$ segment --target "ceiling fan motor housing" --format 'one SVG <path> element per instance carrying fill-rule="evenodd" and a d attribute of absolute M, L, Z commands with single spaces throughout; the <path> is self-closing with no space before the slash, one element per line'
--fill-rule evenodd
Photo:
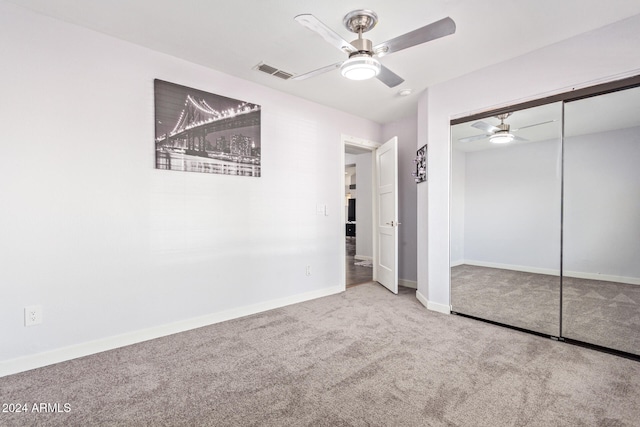
<path fill-rule="evenodd" d="M 350 56 L 352 56 L 358 54 L 366 53 L 370 55 L 371 55 L 372 49 L 372 43 L 369 39 L 359 38 L 351 42 L 351 44 L 356 50 L 356 52 L 351 53 Z"/>
<path fill-rule="evenodd" d="M 379 75 L 381 69 L 381 65 L 379 61 L 373 57 L 373 46 L 371 41 L 362 37 L 362 33 L 367 32 L 377 24 L 378 18 L 374 11 L 367 10 L 356 10 L 345 15 L 343 23 L 348 30 L 358 34 L 358 38 L 350 43 L 356 49 L 349 54 L 349 58 L 340 67 L 342 75 L 353 80 L 366 80 Z"/>
<path fill-rule="evenodd" d="M 504 119 L 505 120 L 513 114 L 509 112 L 510 113 L 504 113 L 496 116 L 501 122 L 500 124 L 496 126 L 499 130 L 495 132 L 498 133 L 508 133 L 510 129 L 510 125 L 506 123 L 504 123 Z"/>

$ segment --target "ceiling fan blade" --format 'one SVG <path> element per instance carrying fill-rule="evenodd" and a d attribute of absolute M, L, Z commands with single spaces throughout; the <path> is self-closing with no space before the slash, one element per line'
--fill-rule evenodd
<path fill-rule="evenodd" d="M 386 85 L 391 88 L 395 87 L 404 82 L 404 79 L 399 76 L 389 69 L 383 65 L 381 65 L 381 69 L 379 74 L 376 78 Z"/>
<path fill-rule="evenodd" d="M 373 50 L 377 56 L 383 56 L 420 44 L 430 41 L 455 33 L 456 28 L 456 24 L 451 18 L 447 17 L 410 32 L 374 46 Z"/>
<path fill-rule="evenodd" d="M 487 134 L 483 134 L 481 135 L 476 135 L 459 139 L 459 142 L 470 142 L 486 138 L 490 137 L 492 135 Z"/>
<path fill-rule="evenodd" d="M 342 65 L 343 61 L 336 63 L 314 70 L 303 74 L 297 75 L 288 80 L 302 80 L 322 74 L 333 70 L 340 67 Z"/>
<path fill-rule="evenodd" d="M 549 120 L 547 121 L 538 123 L 521 127 L 517 129 L 513 129 L 512 131 L 517 131 L 528 128 L 545 124 L 550 123 L 557 121 L 558 120 Z"/>
<path fill-rule="evenodd" d="M 529 140 L 518 136 L 514 136 L 514 140 L 515 140 L 523 142 L 528 142 Z"/>
<path fill-rule="evenodd" d="M 480 122 L 473 123 L 471 126 L 489 133 L 494 133 L 500 129 L 483 121 L 478 121 Z"/>
<path fill-rule="evenodd" d="M 338 34 L 319 20 L 314 15 L 308 14 L 301 14 L 294 18 L 297 22 L 320 35 L 323 39 L 343 52 L 348 53 L 356 52 L 356 48 L 346 41 Z"/>

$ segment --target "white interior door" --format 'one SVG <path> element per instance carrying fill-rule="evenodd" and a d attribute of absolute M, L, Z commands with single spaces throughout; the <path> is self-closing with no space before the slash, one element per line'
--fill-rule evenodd
<path fill-rule="evenodd" d="M 397 137 L 394 137 L 375 150 L 376 165 L 375 170 L 375 184 L 374 189 L 376 197 L 374 208 L 376 212 L 374 223 L 376 239 L 374 245 L 375 254 L 374 258 L 376 270 L 376 280 L 396 295 L 398 291 L 398 232 L 398 208 Z"/>

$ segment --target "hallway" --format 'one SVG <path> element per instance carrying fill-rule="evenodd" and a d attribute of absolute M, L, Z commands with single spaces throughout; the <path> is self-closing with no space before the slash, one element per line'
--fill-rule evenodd
<path fill-rule="evenodd" d="M 356 250 L 356 237 L 346 237 L 346 256 L 345 260 L 346 268 L 346 287 L 348 287 L 370 282 L 373 280 L 373 269 L 371 266 L 355 265 L 356 262 L 363 263 L 363 261 L 355 260 Z"/>

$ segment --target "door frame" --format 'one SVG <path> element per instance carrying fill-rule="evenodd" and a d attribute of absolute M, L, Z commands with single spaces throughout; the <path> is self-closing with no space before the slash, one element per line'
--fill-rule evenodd
<path fill-rule="evenodd" d="M 346 222 L 346 218 L 344 206 L 345 194 L 345 179 L 344 175 L 345 157 L 345 150 L 347 146 L 351 146 L 371 152 L 372 172 L 371 176 L 372 184 L 371 188 L 372 194 L 372 232 L 373 258 L 373 275 L 372 280 L 377 282 L 377 256 L 376 252 L 377 238 L 375 231 L 375 226 L 377 223 L 376 196 L 374 187 L 376 172 L 375 156 L 373 155 L 375 150 L 382 145 L 381 143 L 344 134 L 341 134 L 340 154 L 341 164 L 339 199 L 341 208 L 340 213 L 342 233 L 344 238 L 344 229 Z M 345 243 L 343 237 L 338 251 L 340 262 L 341 277 L 340 284 L 342 291 L 346 290 L 346 267 L 345 263 L 346 253 Z"/>

